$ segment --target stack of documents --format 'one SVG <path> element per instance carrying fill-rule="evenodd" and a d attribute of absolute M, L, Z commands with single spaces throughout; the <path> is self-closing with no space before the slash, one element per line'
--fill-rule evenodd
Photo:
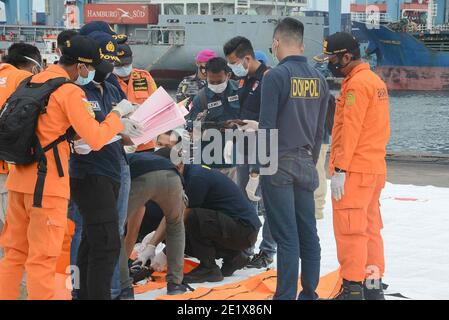
<path fill-rule="evenodd" d="M 135 145 L 145 144 L 156 138 L 161 134 L 174 129 L 185 124 L 186 122 L 184 118 L 185 114 L 185 108 L 180 108 L 176 103 L 164 89 L 161 86 L 157 91 L 152 94 L 139 108 L 130 118 L 140 123 L 144 129 L 144 134 L 140 137 L 131 139 Z"/>

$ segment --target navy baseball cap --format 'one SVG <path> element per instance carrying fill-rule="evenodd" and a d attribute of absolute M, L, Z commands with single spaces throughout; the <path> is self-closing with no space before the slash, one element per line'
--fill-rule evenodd
<path fill-rule="evenodd" d="M 99 31 L 95 31 L 86 36 L 96 41 L 99 47 L 100 58 L 101 60 L 100 64 L 96 68 L 96 69 L 105 73 L 111 72 L 111 66 L 116 63 L 120 63 L 120 60 L 117 55 L 117 49 L 118 45 L 115 39 L 109 34 L 104 32 Z"/>
<path fill-rule="evenodd" d="M 338 54 L 346 53 L 347 52 L 352 53 L 356 50 L 359 49 L 360 45 L 356 38 L 349 33 L 343 32 L 338 32 L 332 35 L 331 35 L 324 40 L 323 53 L 313 58 L 319 62 L 323 62 L 328 60 L 330 56 Z"/>
<path fill-rule="evenodd" d="M 68 40 L 66 40 L 62 49 L 62 55 L 66 57 L 67 59 L 76 63 L 83 63 L 91 65 L 95 67 L 99 65 L 101 61 L 100 58 L 100 50 L 98 44 L 94 39 L 84 36 L 76 35 Z"/>
<path fill-rule="evenodd" d="M 117 63 L 117 65 L 127 65 L 132 64 L 133 60 L 133 53 L 129 45 L 127 44 L 121 44 L 118 46 L 117 53 L 117 54 L 120 60 L 120 63 Z"/>
<path fill-rule="evenodd" d="M 122 44 L 126 42 L 127 42 L 128 38 L 125 34 L 117 34 L 111 26 L 107 23 L 103 21 L 95 21 L 84 25 L 80 30 L 80 35 L 88 35 L 93 32 L 98 31 L 100 31 L 106 33 L 110 35 L 116 40 L 118 44 Z"/>

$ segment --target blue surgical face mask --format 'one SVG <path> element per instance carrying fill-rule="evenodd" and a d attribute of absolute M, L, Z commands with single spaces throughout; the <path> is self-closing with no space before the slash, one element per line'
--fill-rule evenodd
<path fill-rule="evenodd" d="M 119 67 L 114 68 L 114 74 L 121 78 L 125 78 L 129 76 L 131 73 L 133 68 L 132 64 L 130 65 Z"/>
<path fill-rule="evenodd" d="M 228 64 L 228 65 L 232 70 L 234 74 L 238 77 L 243 78 L 241 77 L 246 77 L 248 74 L 249 70 L 244 68 L 243 63 L 238 63 L 240 64 Z"/>
<path fill-rule="evenodd" d="M 93 71 L 89 71 L 88 76 L 89 77 L 85 78 L 80 75 L 79 74 L 77 81 L 76 79 L 75 83 L 81 86 L 84 86 L 88 84 L 94 80 L 95 76 L 95 70 L 91 70 Z M 85 66 L 84 66 L 84 67 L 88 68 Z"/>

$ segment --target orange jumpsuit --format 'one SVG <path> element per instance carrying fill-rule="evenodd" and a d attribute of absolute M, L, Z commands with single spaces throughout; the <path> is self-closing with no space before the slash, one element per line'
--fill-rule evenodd
<path fill-rule="evenodd" d="M 129 101 L 133 103 L 140 104 L 144 103 L 157 89 L 157 85 L 149 72 L 145 70 L 133 69 L 127 84 L 123 79 L 119 78 L 119 82 L 122 89 L 126 95 Z M 138 146 L 137 152 L 147 150 L 154 149 L 156 145 L 155 141 L 151 141 L 146 144 Z"/>
<path fill-rule="evenodd" d="M 332 176 L 336 168 L 347 171 L 344 195 L 341 201 L 337 201 L 333 198 L 333 210 L 334 230 L 337 246 L 338 257 L 341 267 L 341 275 L 345 280 L 362 282 L 368 277 L 375 279 L 381 279 L 385 271 L 384 251 L 383 240 L 381 235 L 382 223 L 379 198 L 386 181 L 386 147 L 390 137 L 389 104 L 388 92 L 385 84 L 370 68 L 368 64 L 364 63 L 354 68 L 342 84 L 341 94 L 337 101 L 330 159 L 330 172 Z"/>
<path fill-rule="evenodd" d="M 61 253 L 67 222 L 67 214 L 68 200 L 70 196 L 68 166 L 70 152 L 69 143 L 63 142 L 57 146 L 59 153 L 65 177 L 59 177 L 53 151 L 46 152 L 48 172 L 44 186 L 42 208 L 33 208 L 33 196 L 37 175 L 37 164 L 12 167 L 7 182 L 7 186 L 9 190 L 7 217 L 3 231 L 0 237 L 0 244 L 5 250 L 5 258 L 0 261 L 0 300 L 19 298 L 19 287 L 23 272 L 27 271 L 27 278 L 28 298 L 32 300 L 54 299 L 55 290 L 55 276 L 57 261 Z M 92 116 L 91 104 L 89 104 L 82 89 L 74 85 L 68 84 L 59 88 L 51 95 L 47 108 L 47 112 L 39 117 L 37 128 L 37 135 L 42 145 L 47 145 L 65 133 L 68 128 L 72 126 L 79 136 L 87 142 L 95 151 L 99 150 L 118 133 L 123 130 L 123 126 L 118 116 L 114 113 L 109 114 L 103 123 L 98 123 Z M 62 77 L 69 78 L 67 72 L 58 65 L 52 65 L 43 72 L 34 76 L 32 82 L 41 83 L 53 78 Z"/>

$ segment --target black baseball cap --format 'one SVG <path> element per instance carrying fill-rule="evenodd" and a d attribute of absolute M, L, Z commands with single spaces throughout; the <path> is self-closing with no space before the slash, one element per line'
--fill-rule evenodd
<path fill-rule="evenodd" d="M 103 21 L 95 21 L 84 25 L 80 30 L 80 35 L 86 35 L 86 36 L 93 32 L 98 31 L 104 32 L 110 35 L 116 40 L 118 44 L 122 44 L 126 42 L 127 42 L 128 38 L 125 34 L 117 34 L 111 26 L 107 23 Z"/>
<path fill-rule="evenodd" d="M 76 35 L 66 41 L 62 49 L 62 56 L 68 60 L 74 63 L 84 63 L 95 67 L 99 65 L 101 61 L 100 56 L 100 52 L 99 47 L 96 41 L 91 38 L 84 36 Z"/>
<path fill-rule="evenodd" d="M 117 65 L 128 65 L 133 63 L 133 54 L 132 50 L 128 44 L 121 44 L 118 46 L 117 53 L 119 60 L 120 58 L 120 63 L 115 64 Z"/>
<path fill-rule="evenodd" d="M 118 45 L 114 38 L 110 34 L 100 31 L 94 31 L 87 36 L 96 41 L 99 47 L 100 53 L 100 57 L 101 61 L 98 66 L 95 67 L 97 71 L 99 71 L 105 74 L 112 72 L 114 62 L 119 64 L 120 60 L 117 56 L 117 49 Z"/>
<path fill-rule="evenodd" d="M 359 49 L 360 45 L 354 36 L 349 33 L 343 32 L 338 32 L 326 38 L 325 37 L 323 48 L 323 53 L 320 55 L 314 57 L 315 60 L 319 62 L 323 62 L 328 60 L 330 56 L 347 52 L 351 53 L 358 49 Z"/>

